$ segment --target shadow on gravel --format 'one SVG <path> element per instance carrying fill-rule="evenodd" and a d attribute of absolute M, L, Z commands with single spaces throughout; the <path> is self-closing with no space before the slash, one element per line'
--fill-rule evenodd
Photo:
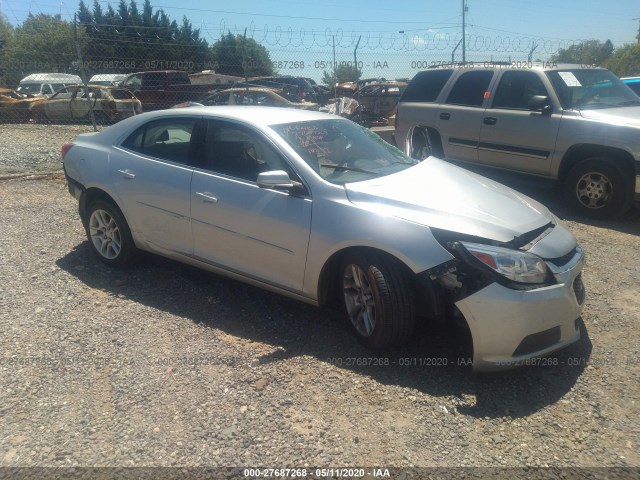
<path fill-rule="evenodd" d="M 197 324 L 220 330 L 227 334 L 276 347 L 275 352 L 257 359 L 258 364 L 297 361 L 302 368 L 313 359 L 369 377 L 383 384 L 413 389 L 435 397 L 449 397 L 444 402 L 451 408 L 451 396 L 455 397 L 453 407 L 461 414 L 477 417 L 524 417 L 561 399 L 574 385 L 589 361 L 591 350 L 591 343 L 583 326 L 581 340 L 538 366 L 523 367 L 510 372 L 488 376 L 472 375 L 470 367 L 470 359 L 459 337 L 446 326 L 421 324 L 413 341 L 407 346 L 385 353 L 374 352 L 361 346 L 345 327 L 346 322 L 340 312 L 317 308 L 216 275 L 153 255 L 145 255 L 140 263 L 125 270 L 112 269 L 99 262 L 92 253 L 86 241 L 55 262 L 58 266 L 89 286 L 109 294 L 115 301 L 124 298 L 161 311 L 186 318 Z M 205 354 L 215 356 L 215 344 Z"/>

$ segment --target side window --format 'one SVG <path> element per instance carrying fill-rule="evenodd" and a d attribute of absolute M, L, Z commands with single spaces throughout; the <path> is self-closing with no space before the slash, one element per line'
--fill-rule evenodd
<path fill-rule="evenodd" d="M 126 148 L 146 155 L 179 163 L 185 164 L 197 161 L 195 150 L 192 146 L 191 139 L 197 120 L 190 118 L 170 118 L 151 122 L 139 128 L 124 141 L 122 146 Z"/>
<path fill-rule="evenodd" d="M 229 92 L 219 92 L 209 96 L 204 99 L 203 104 L 208 106 L 219 105 L 229 105 Z"/>
<path fill-rule="evenodd" d="M 55 99 L 67 99 L 72 98 L 73 92 L 73 90 L 68 88 L 63 88 L 59 90 L 58 90 L 56 94 L 52 97 L 50 98 Z"/>
<path fill-rule="evenodd" d="M 529 109 L 528 104 L 532 97 L 539 95 L 548 96 L 548 93 L 541 80 L 534 72 L 520 71 L 508 71 L 503 74 L 496 91 L 492 106 L 493 108 L 516 109 Z"/>
<path fill-rule="evenodd" d="M 493 75 L 493 71 L 474 71 L 463 73 L 457 80 L 449 94 L 446 103 L 449 104 L 476 107 L 481 107 L 484 100 L 484 94 L 487 91 Z"/>
<path fill-rule="evenodd" d="M 238 91 L 233 93 L 234 101 L 232 102 L 236 105 L 247 105 L 251 104 L 251 100 L 250 98 L 245 91 Z"/>
<path fill-rule="evenodd" d="M 42 89 L 42 94 L 47 95 L 52 94 L 54 93 L 50 85 L 48 84 L 43 84 Z"/>
<path fill-rule="evenodd" d="M 142 85 L 142 76 L 140 75 L 134 75 L 127 79 L 128 80 L 124 83 L 126 87 L 132 90 L 140 90 Z"/>
<path fill-rule="evenodd" d="M 260 133 L 230 122 L 218 121 L 208 121 L 207 126 L 204 163 L 203 168 L 210 171 L 255 182 L 259 173 L 274 170 L 285 170 L 292 176 L 289 166 L 279 153 L 264 139 Z"/>
<path fill-rule="evenodd" d="M 400 101 L 405 102 L 434 102 L 453 73 L 453 70 L 430 70 L 416 74 L 405 90 Z"/>
<path fill-rule="evenodd" d="M 263 92 L 249 91 L 251 92 L 247 92 L 247 96 L 251 99 L 250 104 L 254 105 L 269 106 L 273 106 L 275 103 L 271 97 L 267 94 Z"/>

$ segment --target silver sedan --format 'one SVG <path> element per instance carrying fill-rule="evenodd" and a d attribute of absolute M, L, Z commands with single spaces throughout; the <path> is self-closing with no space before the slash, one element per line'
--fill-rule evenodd
<path fill-rule="evenodd" d="M 262 107 L 197 107 L 148 113 L 129 118 L 98 133 L 82 134 L 61 149 L 70 193 L 75 196 L 91 248 L 102 261 L 113 266 L 126 264 L 142 249 L 224 275 L 319 306 L 334 305 L 343 308 L 349 325 L 364 344 L 377 350 L 400 345 L 410 338 L 417 322 L 442 317 L 461 324 L 472 341 L 474 370 L 494 370 L 510 367 L 561 348 L 579 339 L 578 321 L 585 297 L 581 278 L 584 256 L 573 235 L 543 205 L 502 185 L 432 157 L 418 163 L 367 130 L 341 117 L 307 111 Z"/>

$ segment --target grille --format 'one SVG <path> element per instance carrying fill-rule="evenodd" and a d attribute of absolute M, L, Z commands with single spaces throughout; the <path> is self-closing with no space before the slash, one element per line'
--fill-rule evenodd
<path fill-rule="evenodd" d="M 574 280 L 573 284 L 573 288 L 576 299 L 579 305 L 582 305 L 585 299 L 585 288 L 582 279 L 581 272 Z"/>

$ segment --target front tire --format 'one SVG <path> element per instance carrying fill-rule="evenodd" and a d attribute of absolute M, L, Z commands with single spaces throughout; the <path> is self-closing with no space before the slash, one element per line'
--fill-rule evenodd
<path fill-rule="evenodd" d="M 90 204 L 87 210 L 85 229 L 90 246 L 95 255 L 104 263 L 113 266 L 123 266 L 127 264 L 134 258 L 136 251 L 129 227 L 120 210 L 112 204 L 104 201 L 95 201 Z"/>
<path fill-rule="evenodd" d="M 362 343 L 368 347 L 376 349 L 384 349 L 404 344 L 410 337 L 415 327 L 415 306 L 413 290 L 408 274 L 395 263 L 381 258 L 362 255 L 351 255 L 343 262 L 340 270 L 344 304 L 349 321 L 348 325 Z"/>
<path fill-rule="evenodd" d="M 609 159 L 604 158 L 589 158 L 578 163 L 570 170 L 565 183 L 565 193 L 568 201 L 577 212 L 585 216 L 598 219 L 614 218 L 622 215 L 631 207 L 631 189 L 622 170 Z"/>

